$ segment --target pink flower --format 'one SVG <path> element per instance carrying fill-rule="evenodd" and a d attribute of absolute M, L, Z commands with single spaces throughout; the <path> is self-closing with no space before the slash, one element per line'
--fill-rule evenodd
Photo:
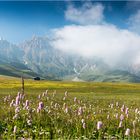
<path fill-rule="evenodd" d="M 18 96 L 17 95 L 15 104 L 17 107 L 20 103 L 20 97 Z"/>
<path fill-rule="evenodd" d="M 20 92 L 19 93 L 18 91 L 17 96 L 20 96 Z"/>
<path fill-rule="evenodd" d="M 121 113 L 120 118 L 121 121 L 124 120 L 124 115 L 122 114 Z"/>
<path fill-rule="evenodd" d="M 38 113 L 42 110 L 44 106 L 43 102 L 39 102 L 39 105 L 37 109 L 37 113 Z"/>
<path fill-rule="evenodd" d="M 129 108 L 126 108 L 125 113 L 125 114 L 129 114 L 128 113 Z"/>
<path fill-rule="evenodd" d="M 102 121 L 98 121 L 97 124 L 97 128 L 98 130 L 101 129 L 103 124 Z"/>
<path fill-rule="evenodd" d="M 44 106 L 43 102 L 39 102 L 39 104 L 38 108 L 41 110 L 42 110 Z"/>

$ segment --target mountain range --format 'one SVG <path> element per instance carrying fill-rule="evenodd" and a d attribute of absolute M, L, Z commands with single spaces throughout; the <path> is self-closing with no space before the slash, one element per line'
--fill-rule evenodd
<path fill-rule="evenodd" d="M 66 53 L 52 46 L 51 43 L 52 40 L 46 37 L 39 37 L 35 36 L 31 39 L 23 42 L 23 43 L 16 45 L 13 44 L 4 39 L 0 39 L 0 75 L 5 75 L 19 77 L 23 76 L 26 78 L 32 78 L 38 76 L 42 78 L 42 79 L 53 80 L 63 80 L 82 81 L 86 81 L 107 82 L 140 82 L 140 76 L 139 71 L 135 71 L 134 69 L 130 67 L 125 69 L 120 66 L 112 68 L 101 59 L 96 57 L 88 58 L 87 58 L 80 56 L 74 54 Z"/>

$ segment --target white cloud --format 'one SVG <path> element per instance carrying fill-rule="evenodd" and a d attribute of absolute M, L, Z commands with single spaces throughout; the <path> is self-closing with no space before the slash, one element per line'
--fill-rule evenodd
<path fill-rule="evenodd" d="M 51 43 L 53 44 L 53 46 L 66 52 L 78 54 L 87 57 L 91 57 L 95 56 L 99 57 L 103 59 L 109 64 L 111 65 L 115 65 L 120 62 L 130 64 L 139 59 L 138 56 L 140 53 L 140 37 L 139 35 L 129 31 L 120 29 L 115 26 L 111 25 L 89 25 L 85 26 L 75 25 L 71 25 L 58 29 L 54 30 L 55 41 Z"/>
<path fill-rule="evenodd" d="M 104 8 L 104 6 L 103 5 L 98 3 L 96 4 L 89 3 L 91 4 L 85 3 L 82 7 L 78 8 L 73 7 L 75 6 L 70 5 L 66 11 L 65 14 L 66 19 L 74 22 L 86 25 L 93 24 L 102 23 L 104 18 L 103 12 Z"/>
<path fill-rule="evenodd" d="M 135 14 L 131 15 L 129 19 L 128 18 L 129 28 L 130 30 L 135 32 L 140 33 L 140 10 L 138 10 Z"/>

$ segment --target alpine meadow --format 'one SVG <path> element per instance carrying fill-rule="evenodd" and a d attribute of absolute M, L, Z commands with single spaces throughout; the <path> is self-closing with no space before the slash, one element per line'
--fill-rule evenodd
<path fill-rule="evenodd" d="M 46 140 L 50 139 L 59 140 L 90 140 L 94 139 L 101 140 L 140 140 L 140 1 L 91 1 L 93 0 L 85 1 L 81 0 L 75 1 L 51 1 L 47 0 L 41 1 L 12 1 L 0 1 L 0 139 L 17 140 L 37 140 L 41 139 Z"/>

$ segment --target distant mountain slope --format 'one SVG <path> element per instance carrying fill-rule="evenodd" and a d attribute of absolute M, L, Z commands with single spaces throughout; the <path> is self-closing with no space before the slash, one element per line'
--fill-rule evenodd
<path fill-rule="evenodd" d="M 137 82 L 135 83 L 140 82 L 140 77 L 137 76 L 126 71 L 118 70 L 116 70 L 112 71 L 114 70 L 104 73 L 92 74 L 94 73 L 88 74 L 84 74 L 79 77 L 80 79 L 82 76 L 83 80 L 89 81 L 104 82 Z"/>
<path fill-rule="evenodd" d="M 20 77 L 23 75 L 26 77 L 30 78 L 38 76 L 50 80 L 65 80 L 84 81 L 88 81 L 111 82 L 118 82 L 122 81 L 127 82 L 140 82 L 140 77 L 139 72 L 135 73 L 135 71 L 132 71 L 128 69 L 123 69 L 119 66 L 115 68 L 113 68 L 108 65 L 101 59 L 96 57 L 90 58 L 85 58 L 80 56 L 69 54 L 67 54 L 51 46 L 50 39 L 45 37 L 38 37 L 34 36 L 31 40 L 28 40 L 18 45 L 14 45 L 5 40 L 0 40 L 0 74 L 5 75 Z"/>

